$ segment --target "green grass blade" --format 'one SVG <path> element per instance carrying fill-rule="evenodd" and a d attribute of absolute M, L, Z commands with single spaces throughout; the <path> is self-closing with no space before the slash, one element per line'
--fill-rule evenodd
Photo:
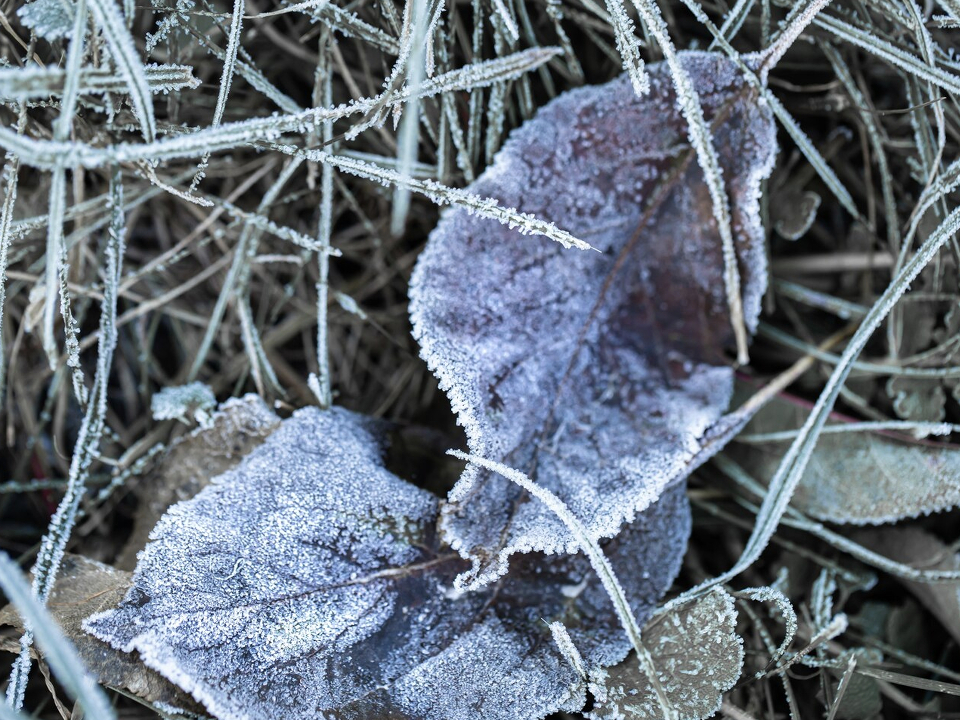
<path fill-rule="evenodd" d="M 701 594 L 711 587 L 728 581 L 745 570 L 757 560 L 769 542 L 788 507 L 789 501 L 806 468 L 820 433 L 852 368 L 854 362 L 872 335 L 922 270 L 960 229 L 960 208 L 956 208 L 924 242 L 914 256 L 906 263 L 868 313 L 848 344 L 811 412 L 781 463 L 763 500 L 755 528 L 738 561 L 729 571 L 686 592 L 676 602 Z"/>

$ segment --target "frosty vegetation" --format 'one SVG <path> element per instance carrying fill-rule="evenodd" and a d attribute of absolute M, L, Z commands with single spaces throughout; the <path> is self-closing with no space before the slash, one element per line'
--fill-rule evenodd
<path fill-rule="evenodd" d="M 411 314 L 422 353 L 450 397 L 474 454 L 519 468 L 559 496 L 585 524 L 594 539 L 611 536 L 705 458 L 700 441 L 726 408 L 732 394 L 732 372 L 722 357 L 733 341 L 724 297 L 722 248 L 709 197 L 678 110 L 668 67 L 661 65 L 649 69 L 650 94 L 638 99 L 626 80 L 572 92 L 551 103 L 516 133 L 472 189 L 546 217 L 554 217 L 603 252 L 570 255 L 551 245 L 494 228 L 460 210 L 445 215 L 420 259 L 411 283 Z M 773 119 L 739 78 L 734 65 L 717 55 L 685 54 L 681 58 L 698 91 L 722 153 L 724 176 L 733 202 L 748 324 L 755 327 L 766 279 L 758 201 L 760 182 L 771 169 L 776 150 Z M 451 545 L 475 564 L 464 585 L 481 584 L 504 574 L 510 554 L 530 551 L 557 552 L 576 548 L 555 516 L 541 504 L 523 500 L 520 490 L 478 468 L 469 468 L 444 509 L 442 528 Z M 481 269 L 470 284 L 462 283 L 463 267 Z"/>
<path fill-rule="evenodd" d="M 133 697 L 151 717 L 538 720 L 560 711 L 598 720 L 782 716 L 853 720 L 949 712 L 942 695 L 960 695 L 960 675 L 948 666 L 960 639 L 960 567 L 950 512 L 960 503 L 960 450 L 947 441 L 958 429 L 960 300 L 957 296 L 960 66 L 949 39 L 960 23 L 957 1 L 667 3 L 641 0 L 327 2 L 153 2 L 149 8 L 127 0 L 29 0 L 1 17 L 0 386 L 9 479 L 0 483 L 0 513 L 21 513 L 1 542 L 20 553 L 20 566 L 0 552 L 1 624 L 0 648 L 14 656 L 0 717 L 127 717 Z M 735 369 L 775 378 L 733 409 Z M 903 628 L 905 615 L 946 629 L 918 640 Z M 466 435 L 466 450 L 445 448 L 458 444 L 442 392 Z M 708 549 L 691 547 L 692 505 Z M 795 690 L 808 672 L 816 688 L 805 699 Z M 768 282 L 778 263 L 802 270 Z M 895 582 L 914 598 L 893 606 Z M 781 394 L 793 383 L 809 404 Z"/>
<path fill-rule="evenodd" d="M 944 434 L 952 429 L 941 424 L 896 421 L 885 426 L 876 423 L 863 425 L 837 418 L 824 428 L 792 500 L 793 506 L 813 518 L 836 523 L 875 524 L 894 522 L 952 508 L 960 502 L 960 463 L 956 448 L 903 434 L 905 430 L 919 429 Z M 795 399 L 785 398 L 773 402 L 756 416 L 729 454 L 745 466 L 754 477 L 771 477 L 785 448 L 808 415 L 808 408 Z M 868 473 L 873 481 L 868 484 L 848 482 L 851 473 Z"/>
<path fill-rule="evenodd" d="M 154 419 L 161 420 L 176 419 L 188 424 L 193 419 L 202 427 L 208 427 L 211 423 L 211 414 L 216 405 L 216 398 L 210 387 L 199 381 L 182 386 L 165 388 L 153 397 L 151 407 Z"/>
<path fill-rule="evenodd" d="M 343 410 L 305 409 L 294 415 L 239 464 L 190 501 L 175 506 L 158 524 L 120 607 L 89 619 L 86 628 L 123 652 L 137 651 L 145 663 L 191 693 L 219 718 L 241 718 L 266 714 L 279 718 L 368 716 L 375 712 L 422 718 L 538 718 L 560 709 L 577 710 L 585 703 L 584 687 L 550 641 L 542 617 L 570 623 L 573 641 L 591 667 L 605 667 L 622 661 L 630 648 L 603 587 L 583 557 L 530 557 L 508 577 L 481 593 L 458 593 L 451 584 L 466 565 L 436 538 L 437 499 L 383 469 L 377 423 Z M 642 623 L 676 574 L 690 528 L 686 496 L 677 488 L 666 493 L 607 549 L 611 562 L 623 577 L 625 595 Z M 622 572 L 640 565 L 646 572 Z"/>

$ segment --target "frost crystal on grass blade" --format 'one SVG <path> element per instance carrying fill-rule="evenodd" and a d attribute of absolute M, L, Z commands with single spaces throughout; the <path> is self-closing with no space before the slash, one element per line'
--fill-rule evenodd
<path fill-rule="evenodd" d="M 724 285 L 724 262 L 711 197 L 689 143 L 669 72 L 663 64 L 650 68 L 651 94 L 637 99 L 627 77 L 606 85 L 573 91 L 555 100 L 512 136 L 492 166 L 469 190 L 562 226 L 603 253 L 573 253 L 540 239 L 527 237 L 457 209 L 445 214 L 419 261 L 411 283 L 411 319 L 425 359 L 438 377 L 466 431 L 471 453 L 518 468 L 560 497 L 596 538 L 609 537 L 714 449 L 704 437 L 730 402 L 733 375 L 723 355 L 733 344 Z M 772 116 L 724 57 L 704 53 L 682 53 L 680 59 L 696 87 L 713 134 L 730 199 L 748 326 L 754 328 L 767 278 L 758 208 L 759 182 L 771 169 L 776 147 Z M 550 511 L 491 473 L 470 467 L 453 491 L 440 524 L 446 539 L 475 565 L 465 584 L 491 581 L 505 572 L 507 558 L 516 551 L 574 552 L 573 540 Z"/>
<path fill-rule="evenodd" d="M 548 622 L 564 622 L 587 667 L 611 666 L 625 659 L 630 648 L 606 594 L 583 556 L 527 557 L 493 589 L 465 594 L 452 591 L 453 579 L 467 564 L 436 538 L 437 498 L 386 471 L 381 462 L 382 447 L 375 422 L 340 409 L 298 411 L 235 469 L 219 477 L 193 499 L 175 506 L 159 523 L 140 559 L 131 590 L 117 609 L 88 619 L 85 629 L 123 652 L 137 651 L 146 664 L 192 694 L 221 720 L 268 717 L 277 720 L 383 717 L 440 720 L 536 720 L 559 710 L 578 711 L 586 701 L 582 681 L 552 641 Z M 678 571 L 689 530 L 689 512 L 683 488 L 673 488 L 605 549 L 635 613 L 644 620 Z"/>
<path fill-rule="evenodd" d="M 960 449 L 953 445 L 875 432 L 830 432 L 844 429 L 845 422 L 836 416 L 821 434 L 790 504 L 799 510 L 819 520 L 860 525 L 888 523 L 950 509 L 960 504 Z M 781 396 L 761 410 L 745 429 L 747 443 L 734 443 L 728 452 L 757 479 L 766 482 L 774 475 L 795 433 L 781 435 L 780 431 L 797 431 L 809 416 L 809 405 L 795 398 Z M 765 433 L 752 440 L 753 433 Z M 865 479 L 852 483 L 851 478 Z"/>

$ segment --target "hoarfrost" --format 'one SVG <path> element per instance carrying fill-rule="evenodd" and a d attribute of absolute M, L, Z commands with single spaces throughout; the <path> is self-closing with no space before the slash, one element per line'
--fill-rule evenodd
<path fill-rule="evenodd" d="M 790 503 L 797 509 L 819 520 L 837 523 L 860 525 L 889 523 L 951 509 L 960 504 L 960 448 L 953 445 L 878 432 L 829 432 L 843 429 L 844 422 L 836 415 L 820 436 Z M 783 394 L 764 407 L 745 428 L 745 440 L 758 433 L 769 434 L 769 442 L 759 435 L 749 443 L 736 442 L 729 447 L 729 454 L 758 480 L 767 483 L 773 477 L 793 438 L 780 436 L 780 432 L 799 429 L 809 415 L 809 404 Z"/>
<path fill-rule="evenodd" d="M 659 680 L 681 720 L 699 720 L 711 716 L 719 709 L 722 693 L 730 689 L 739 678 L 744 658 L 742 642 L 735 632 L 737 616 L 732 596 L 720 589 L 715 589 L 696 601 L 658 616 L 644 629 L 644 641 L 659 671 Z M 592 720 L 655 720 L 664 717 L 648 678 L 641 672 L 635 656 L 631 655 L 626 661 L 608 670 L 596 670 L 590 673 L 589 687 L 596 700 L 595 708 L 585 715 Z"/>
<path fill-rule="evenodd" d="M 662 64 L 650 68 L 650 94 L 638 99 L 626 76 L 604 86 L 581 88 L 557 98 L 515 133 L 470 192 L 555 223 L 603 253 L 570 253 L 556 244 L 512 232 L 458 209 L 446 212 L 421 256 L 411 283 L 411 312 L 415 335 L 465 429 L 472 454 L 518 468 L 558 495 L 596 538 L 609 537 L 717 448 L 705 438 L 730 401 L 733 374 L 723 354 L 733 343 L 724 284 L 723 253 L 710 195 L 690 146 L 668 69 Z M 767 279 L 758 201 L 760 181 L 771 169 L 777 145 L 772 115 L 740 78 L 732 61 L 711 53 L 681 53 L 682 62 L 694 82 L 712 129 L 732 207 L 748 327 L 754 329 Z M 462 586 L 480 585 L 504 574 L 511 553 L 572 551 L 574 545 L 560 522 L 538 502 L 532 502 L 506 480 L 470 466 L 452 492 L 440 522 L 445 539 L 474 565 L 459 581 Z"/>
<path fill-rule="evenodd" d="M 132 529 L 126 543 L 115 560 L 116 568 L 123 570 L 134 570 L 139 552 L 146 546 L 151 532 L 169 508 L 178 501 L 191 499 L 216 476 L 234 468 L 254 448 L 263 442 L 280 424 L 280 420 L 258 395 L 248 394 L 240 398 L 229 398 L 213 413 L 209 427 L 199 427 L 179 438 L 169 447 L 157 467 L 133 486 L 132 490 L 138 501 Z"/>
<path fill-rule="evenodd" d="M 511 575 L 479 593 L 450 593 L 451 582 L 468 565 L 436 538 L 437 499 L 384 469 L 378 423 L 343 410 L 299 410 L 233 470 L 223 474 L 192 499 L 174 506 L 158 524 L 141 558 L 130 590 L 117 609 L 91 617 L 84 628 L 120 651 L 138 651 L 144 663 L 189 692 L 220 720 L 260 717 L 276 719 L 394 717 L 446 720 L 535 720 L 558 710 L 578 711 L 586 701 L 582 681 L 552 642 L 548 622 L 564 622 L 587 667 L 609 666 L 623 660 L 630 648 L 607 596 L 585 557 L 528 555 L 517 561 Z M 689 533 L 689 510 L 683 489 L 675 486 L 605 548 L 635 612 L 643 622 L 678 571 Z M 565 597 L 560 588 L 583 586 L 576 598 Z"/>
<path fill-rule="evenodd" d="M 216 407 L 216 398 L 211 388 L 202 382 L 194 382 L 185 385 L 173 387 L 165 387 L 153 396 L 151 403 L 151 411 L 155 420 L 165 420 L 176 419 L 186 423 L 190 422 L 188 418 L 192 417 L 203 429 L 211 426 L 213 419 L 212 409 Z"/>
<path fill-rule="evenodd" d="M 101 685 L 124 690 L 153 705 L 162 704 L 172 708 L 177 707 L 176 714 L 184 714 L 186 708 L 195 713 L 201 709 L 187 696 L 168 681 L 144 666 L 135 656 L 116 651 L 82 631 L 81 624 L 84 618 L 94 612 L 107 609 L 121 600 L 130 585 L 130 574 L 81 556 L 66 554 L 60 566 L 47 607 L 53 618 L 76 650 L 85 667 Z M 0 628 L 7 625 L 23 629 L 22 620 L 12 604 L 0 609 Z"/>
<path fill-rule="evenodd" d="M 69 36 L 73 27 L 75 11 L 74 4 L 65 0 L 34 0 L 20 7 L 17 14 L 23 25 L 34 32 L 41 38 L 51 42 L 65 38 Z"/>

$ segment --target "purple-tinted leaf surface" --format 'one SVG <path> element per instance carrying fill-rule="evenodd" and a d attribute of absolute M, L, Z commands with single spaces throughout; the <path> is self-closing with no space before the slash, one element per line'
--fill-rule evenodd
<path fill-rule="evenodd" d="M 528 555 L 503 579 L 480 592 L 458 593 L 451 582 L 468 565 L 436 537 L 438 502 L 433 495 L 401 480 L 383 467 L 379 425 L 345 410 L 301 409 L 232 470 L 215 479 L 193 499 L 175 505 L 159 523 L 140 559 L 131 589 L 117 609 L 89 618 L 85 629 L 123 652 L 137 651 L 145 663 L 192 694 L 220 719 L 306 720 L 314 718 L 534 719 L 559 710 L 578 711 L 586 701 L 581 682 L 551 641 L 546 621 L 563 620 L 588 663 L 604 667 L 620 662 L 630 650 L 610 602 L 584 557 Z M 682 487 L 666 493 L 605 548 L 642 622 L 677 573 L 689 530 L 689 511 Z"/>
<path fill-rule="evenodd" d="M 625 77 L 602 86 L 581 88 L 561 95 L 516 131 L 471 190 L 558 224 L 602 252 L 569 252 L 553 242 L 527 236 L 456 209 L 445 214 L 420 257 L 411 284 L 411 316 L 422 354 L 448 394 L 474 454 L 518 468 L 558 495 L 596 538 L 610 537 L 706 456 L 704 436 L 730 403 L 733 376 L 724 354 L 734 341 L 724 287 L 722 249 L 709 192 L 691 148 L 667 67 L 650 67 L 651 94 L 638 99 Z M 767 279 L 758 202 L 760 182 L 771 169 L 777 146 L 772 115 L 738 76 L 734 63 L 715 53 L 685 53 L 682 60 L 696 87 L 713 134 L 731 204 L 748 328 L 754 329 Z M 459 584 L 478 585 L 502 576 L 512 553 L 574 551 L 573 539 L 551 512 L 502 479 L 471 466 L 451 493 L 440 523 L 445 539 L 474 565 Z"/>
<path fill-rule="evenodd" d="M 265 440 L 280 425 L 280 420 L 259 396 L 248 394 L 240 398 L 232 398 L 224 402 L 212 416 L 209 427 L 199 427 L 188 434 L 177 439 L 169 448 L 157 468 L 133 487 L 139 501 L 131 535 L 114 563 L 121 570 L 134 570 L 139 552 L 145 547 L 152 530 L 171 505 L 178 501 L 192 497 L 214 477 L 236 466 L 248 452 Z"/>

